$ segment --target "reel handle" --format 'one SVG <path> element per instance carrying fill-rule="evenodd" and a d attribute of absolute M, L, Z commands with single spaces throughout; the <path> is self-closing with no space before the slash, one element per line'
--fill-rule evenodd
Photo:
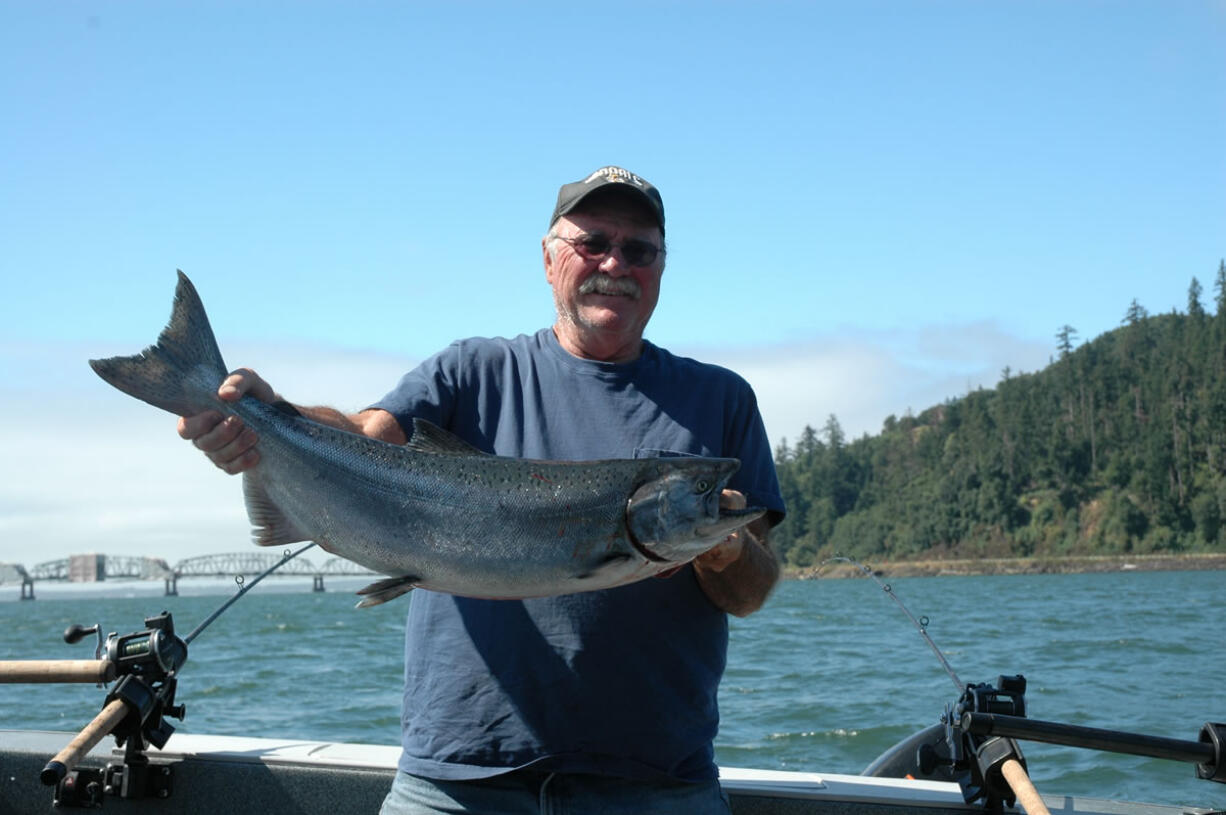
<path fill-rule="evenodd" d="M 62 750 L 44 767 L 40 774 L 40 779 L 44 785 L 53 786 L 57 784 L 73 769 L 83 756 L 92 749 L 128 715 L 128 708 L 124 700 L 116 698 L 112 701 Z"/>
<path fill-rule="evenodd" d="M 79 624 L 73 624 L 66 629 L 63 638 L 66 643 L 74 644 L 90 634 L 98 634 L 101 627 L 97 624 L 91 627 L 86 627 Z"/>
<path fill-rule="evenodd" d="M 14 660 L 12 661 L 0 661 L 0 684 L 17 683 L 108 683 L 116 677 L 115 664 L 108 660 Z"/>

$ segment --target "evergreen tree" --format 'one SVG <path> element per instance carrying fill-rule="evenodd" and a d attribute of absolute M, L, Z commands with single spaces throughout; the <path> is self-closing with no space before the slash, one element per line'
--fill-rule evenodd
<path fill-rule="evenodd" d="M 1138 324 L 1148 316 L 1147 310 L 1139 304 L 1138 300 L 1134 298 L 1131 303 L 1126 313 L 1125 318 L 1121 321 L 1121 325 L 1125 324 L 1134 326 Z"/>
<path fill-rule="evenodd" d="M 824 434 L 826 438 L 826 442 L 832 450 L 841 450 L 844 444 L 845 439 L 844 434 L 836 416 L 834 414 L 830 414 L 823 429 Z"/>
<path fill-rule="evenodd" d="M 1201 285 L 1195 275 L 1191 281 L 1188 291 L 1187 314 L 1192 317 L 1197 318 L 1204 317 L 1205 312 L 1200 300 L 1202 289 Z"/>
<path fill-rule="evenodd" d="M 1056 335 L 1058 342 L 1058 349 L 1060 353 L 1060 359 L 1063 359 L 1069 355 L 1073 349 L 1073 340 L 1077 334 L 1077 329 L 1065 323 L 1058 331 Z"/>
<path fill-rule="evenodd" d="M 1216 314 L 1220 317 L 1226 316 L 1226 259 L 1220 259 L 1215 282 L 1216 300 Z"/>

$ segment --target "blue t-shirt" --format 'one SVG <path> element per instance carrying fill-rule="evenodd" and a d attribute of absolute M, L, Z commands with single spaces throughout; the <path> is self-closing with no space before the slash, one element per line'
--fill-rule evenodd
<path fill-rule="evenodd" d="M 668 579 L 650 579 L 608 590 L 526 600 L 480 600 L 420 590 L 413 592 L 407 619 L 401 770 L 442 780 L 482 778 L 530 765 L 536 769 L 698 781 L 717 777 L 712 744 L 718 725 L 717 690 L 726 660 L 727 618 L 703 593 L 690 566 Z M 426 418 L 490 454 L 552 461 L 676 455 L 734 456 L 743 462 L 728 486 L 745 494 L 750 504 L 769 507 L 772 523 L 784 514 L 770 448 L 750 385 L 729 370 L 676 356 L 645 341 L 640 358 L 624 365 L 580 359 L 563 350 L 550 328 L 531 336 L 458 341 L 411 371 L 376 407 L 392 413 L 408 435 L 414 417 Z"/>

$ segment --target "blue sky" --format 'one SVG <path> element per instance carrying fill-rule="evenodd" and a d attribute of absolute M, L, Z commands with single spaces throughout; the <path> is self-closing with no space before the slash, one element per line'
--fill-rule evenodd
<path fill-rule="evenodd" d="M 552 4 L 236 2 L 232 3 L 77 2 L 0 3 L 0 271 L 5 285 L 0 314 L 0 561 L 33 562 L 83 550 L 178 557 L 249 546 L 237 481 L 214 472 L 174 435 L 173 420 L 108 388 L 87 369 L 86 358 L 139 351 L 165 323 L 177 267 L 198 284 L 229 365 L 257 367 L 290 399 L 356 409 L 381 396 L 407 367 L 459 336 L 530 332 L 553 319 L 538 248 L 558 186 L 611 162 L 631 168 L 661 188 L 668 214 L 669 264 L 649 338 L 671 349 L 734 367 L 756 387 L 772 439 L 793 438 L 835 413 L 850 436 L 877 432 L 883 420 L 998 381 L 1002 369 L 1034 371 L 1048 362 L 1059 326 L 1074 325 L 1083 341 L 1117 326 L 1133 297 L 1153 313 L 1185 308 L 1189 280 L 1198 276 L 1209 305 L 1216 268 L 1226 246 L 1226 2 L 944 2 Z"/>

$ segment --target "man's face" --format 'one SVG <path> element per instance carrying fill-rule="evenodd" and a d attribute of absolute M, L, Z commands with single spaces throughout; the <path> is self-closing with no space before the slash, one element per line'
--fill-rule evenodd
<path fill-rule="evenodd" d="M 580 356 L 611 361 L 623 361 L 637 357 L 643 332 L 658 300 L 664 257 L 662 250 L 650 263 L 641 262 L 635 251 L 643 242 L 660 251 L 663 243 L 659 228 L 634 207 L 616 202 L 609 202 L 580 213 L 572 213 L 559 219 L 550 230 L 561 240 L 545 241 L 544 259 L 547 279 L 553 290 L 558 319 L 555 329 L 564 348 Z M 598 237 L 613 245 L 602 255 L 594 255 L 590 248 Z"/>

